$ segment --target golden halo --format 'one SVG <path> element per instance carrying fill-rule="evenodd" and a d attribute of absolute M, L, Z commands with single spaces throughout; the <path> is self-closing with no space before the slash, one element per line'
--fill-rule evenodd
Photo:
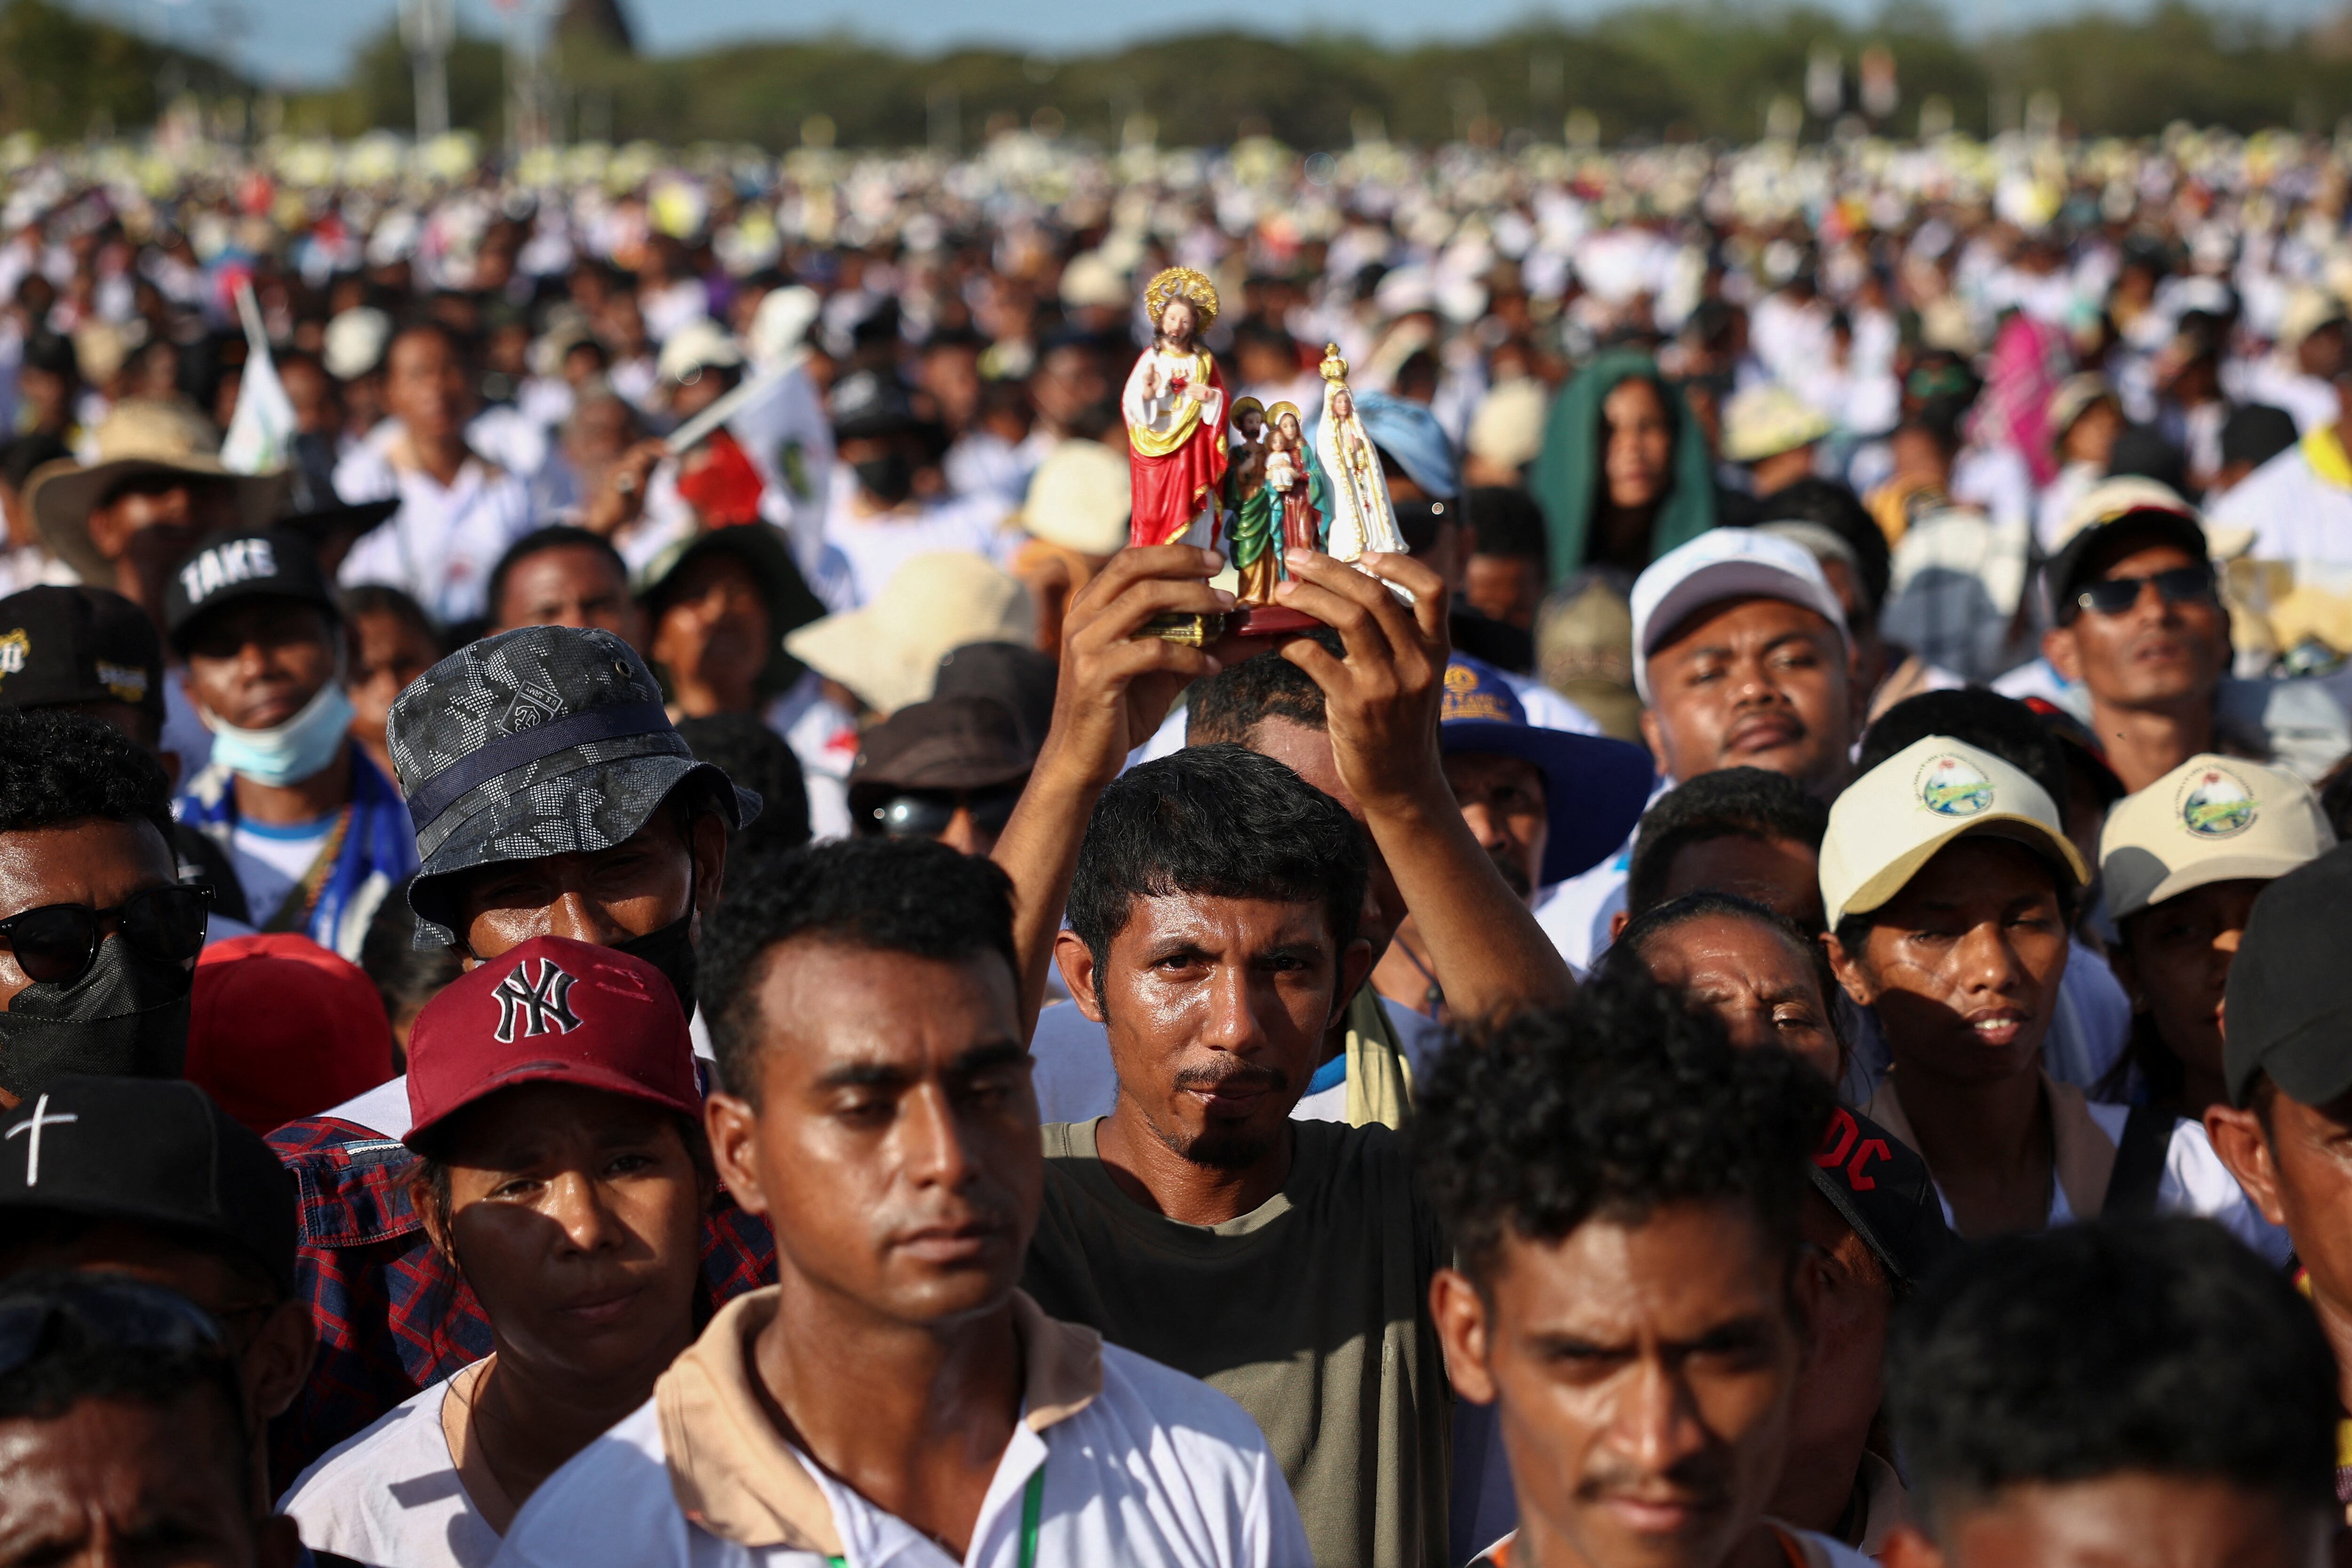
<path fill-rule="evenodd" d="M 1172 299 L 1181 298 L 1192 305 L 1197 318 L 1196 331 L 1205 332 L 1219 312 L 1219 300 L 1213 282 L 1205 275 L 1189 267 L 1171 267 L 1153 277 L 1145 292 L 1145 304 L 1155 332 L 1167 306 Z"/>
<path fill-rule="evenodd" d="M 1266 411 L 1267 425 L 1277 426 L 1281 418 L 1286 413 L 1299 422 L 1303 429 L 1304 416 L 1296 403 L 1286 401 L 1277 402 Z"/>
<path fill-rule="evenodd" d="M 1236 422 L 1244 412 L 1255 411 L 1264 415 L 1266 411 L 1261 401 L 1254 397 L 1245 396 L 1236 400 L 1232 408 L 1231 418 Z"/>

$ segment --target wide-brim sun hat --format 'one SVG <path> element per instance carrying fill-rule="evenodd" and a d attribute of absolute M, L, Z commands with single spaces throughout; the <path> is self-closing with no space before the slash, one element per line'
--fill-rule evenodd
<path fill-rule="evenodd" d="M 221 460 L 213 427 L 192 411 L 172 402 L 129 398 L 114 407 L 93 433 L 98 457 L 88 465 L 66 457 L 36 468 L 24 487 L 24 502 L 47 547 L 88 583 L 112 586 L 114 567 L 98 549 L 89 532 L 89 512 L 124 481 L 153 473 L 224 482 L 233 489 L 239 528 L 257 530 L 267 528 L 284 509 L 291 489 L 291 474 L 284 469 L 254 476 L 231 471 Z"/>
<path fill-rule="evenodd" d="M 821 675 L 845 687 L 883 716 L 933 695 L 940 660 L 950 651 L 976 642 L 1034 643 L 1034 607 L 1025 585 L 986 559 L 968 552 L 949 550 L 909 559 L 869 604 L 804 625 L 785 639 L 786 650 Z"/>

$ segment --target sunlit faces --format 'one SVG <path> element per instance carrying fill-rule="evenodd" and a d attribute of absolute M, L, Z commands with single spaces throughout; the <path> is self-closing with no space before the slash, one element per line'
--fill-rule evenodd
<path fill-rule="evenodd" d="M 568 1083 L 529 1083 L 502 1091 L 458 1113 L 435 1140 L 449 1171 L 447 1207 L 421 1194 L 418 1207 L 436 1242 L 459 1266 L 506 1351 L 536 1369 L 598 1382 L 655 1372 L 692 1338 L 692 1303 L 699 1278 L 702 1218 L 713 1193 L 674 1113 L 630 1097 Z"/>
<path fill-rule="evenodd" d="M 195 625 L 187 650 L 186 691 L 198 706 L 226 723 L 246 729 L 270 728 L 295 717 L 337 674 L 336 628 L 324 612 L 313 605 L 285 598 L 257 595 L 230 602 L 206 615 Z"/>
<path fill-rule="evenodd" d="M 1536 765 L 1519 758 L 1475 752 L 1446 754 L 1442 768 L 1468 827 L 1514 893 L 1523 900 L 1530 900 L 1539 883 L 1549 829 L 1544 774 Z"/>
<path fill-rule="evenodd" d="M 2085 609 L 2046 634 L 2045 652 L 2063 675 L 2085 685 L 2095 698 L 2122 706 L 2161 703 L 2210 694 L 2227 669 L 2230 653 L 2227 613 L 2211 593 L 2174 603 L 2153 583 L 2143 583 L 2131 608 L 2114 616 Z M 2180 546 L 2165 542 L 2131 550 L 2097 568 L 2085 581 L 2152 578 L 2168 571 L 2205 567 L 2207 562 Z"/>
<path fill-rule="evenodd" d="M 804 1281 L 903 1322 L 929 1322 L 995 1307 L 1016 1282 L 1043 1197 L 1044 1165 L 1031 1070 L 1011 967 L 993 952 L 950 961 L 798 938 L 771 948 L 756 984 L 759 1047 L 752 1096 L 713 1095 L 708 1119 L 721 1178 L 747 1208 L 769 1219 L 787 1282 Z"/>
<path fill-rule="evenodd" d="M 1535 1560 L 1665 1568 L 1717 1568 L 1756 1527 L 1780 1470 L 1815 1283 L 1807 1271 L 1791 1281 L 1790 1250 L 1745 1204 L 1688 1201 L 1663 1207 L 1636 1220 L 1593 1217 L 1555 1243 L 1506 1236 L 1483 1294 L 1461 1273 L 1444 1270 L 1433 1287 L 1433 1305 L 1455 1389 L 1475 1403 L 1497 1403 L 1521 1523 L 1517 1552 Z"/>
<path fill-rule="evenodd" d="M 1667 776 L 1681 782 L 1725 768 L 1753 765 L 1786 774 L 1817 792 L 1833 788 L 1844 779 L 1855 725 L 1846 648 L 1836 628 L 1819 612 L 1779 599 L 1754 598 L 1709 604 L 1667 632 L 1646 659 L 1651 702 L 1641 719 L 1644 737 Z"/>
<path fill-rule="evenodd" d="M 1843 1071 L 1843 1060 L 1814 959 L 1790 935 L 1761 919 L 1728 914 L 1700 915 L 1658 931 L 1643 944 L 1640 957 L 1654 979 L 1685 991 L 1691 1002 L 1721 1020 L 1733 1044 L 1742 1049 L 1770 1046 L 1790 1051 L 1835 1082 Z"/>
<path fill-rule="evenodd" d="M 2200 1083 L 2219 1090 L 2223 1072 L 2222 1004 L 2228 974 L 2243 936 L 2255 898 L 2268 883 L 2262 879 L 2233 879 L 2196 887 L 2126 917 L 2121 922 L 2124 940 L 2113 958 L 2137 1010 L 2146 1012 L 2163 1043 Z"/>
<path fill-rule="evenodd" d="M 2012 1483 L 1976 1504 L 1952 1511 L 1933 1542 L 1912 1529 L 1898 1531 L 1881 1557 L 1888 1568 L 2100 1568 L 2128 1563 L 2137 1568 L 2320 1568 L 2328 1562 L 2332 1522 L 2317 1511 L 2295 1508 L 2273 1494 L 2218 1478 L 2129 1471 L 2068 1483 Z"/>
<path fill-rule="evenodd" d="M 1180 892 L 1134 900 L 1100 967 L 1074 933 L 1058 937 L 1056 956 L 1080 1009 L 1106 1025 L 1121 1092 L 1167 1147 L 1194 1163 L 1225 1168 L 1245 1168 L 1273 1148 L 1326 1049 L 1326 1030 L 1369 970 L 1371 948 L 1361 938 L 1339 948 L 1322 902 L 1233 898 Z"/>
<path fill-rule="evenodd" d="M 715 813 L 703 811 L 684 827 L 685 810 L 674 803 L 656 811 L 630 839 L 610 849 L 498 862 L 457 874 L 457 927 L 473 958 L 490 959 L 536 936 L 551 935 L 609 946 L 655 932 L 687 915 L 690 894 L 705 908 L 716 899 L 724 864 L 725 826 Z"/>
<path fill-rule="evenodd" d="M 1924 1077 L 1981 1082 L 2033 1071 L 2053 1016 L 2069 950 L 2056 868 L 2033 851 L 2010 840 L 1975 835 L 1949 842 L 1881 909 L 1857 950 L 1829 938 L 1837 979 L 1856 1003 L 1874 1009 L 1906 1082 Z"/>

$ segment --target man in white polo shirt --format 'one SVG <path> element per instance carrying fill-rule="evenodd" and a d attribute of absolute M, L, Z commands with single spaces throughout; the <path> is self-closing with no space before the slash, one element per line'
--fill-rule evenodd
<path fill-rule="evenodd" d="M 1305 1568 L 1308 1548 L 1286 1485 L 1251 1419 L 1221 1393 L 1045 1313 L 1016 1287 L 1046 1179 L 1015 973 L 1010 882 L 992 863 L 925 841 L 856 840 L 807 850 L 730 897 L 703 957 L 724 1082 L 706 1113 L 719 1176 L 745 1207 L 768 1218 L 776 1239 L 778 1284 L 732 1301 L 657 1384 L 654 1397 L 541 1486 L 505 1537 L 501 1568 L 732 1563 L 808 1568 L 1096 1565 Z"/>
<path fill-rule="evenodd" d="M 1642 733 L 1657 762 L 1660 792 L 1706 773 L 1734 767 L 1759 767 L 1788 775 L 1824 800 L 1835 794 L 1850 774 L 1849 754 L 1863 720 L 1842 603 L 1813 555 L 1793 541 L 1757 530 L 1729 528 L 1713 529 L 1659 558 L 1637 578 L 1632 595 L 1634 683 L 1644 706 Z M 1538 919 L 1570 964 L 1587 969 L 1606 946 L 1613 915 L 1622 908 L 1631 839 L 1624 849 L 1559 888 L 1538 911 Z"/>

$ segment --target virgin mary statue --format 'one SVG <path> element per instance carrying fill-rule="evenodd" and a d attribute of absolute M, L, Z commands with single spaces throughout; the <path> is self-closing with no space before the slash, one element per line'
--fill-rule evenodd
<path fill-rule="evenodd" d="M 1354 565 L 1366 551 L 1405 553 L 1408 548 L 1394 517 L 1378 453 L 1364 428 L 1345 379 L 1349 367 L 1336 345 L 1329 345 L 1319 368 L 1326 383 L 1325 411 L 1316 431 L 1315 446 L 1328 480 L 1328 552 L 1336 559 Z M 1391 582 L 1391 591 L 1411 603 L 1412 594 Z"/>

